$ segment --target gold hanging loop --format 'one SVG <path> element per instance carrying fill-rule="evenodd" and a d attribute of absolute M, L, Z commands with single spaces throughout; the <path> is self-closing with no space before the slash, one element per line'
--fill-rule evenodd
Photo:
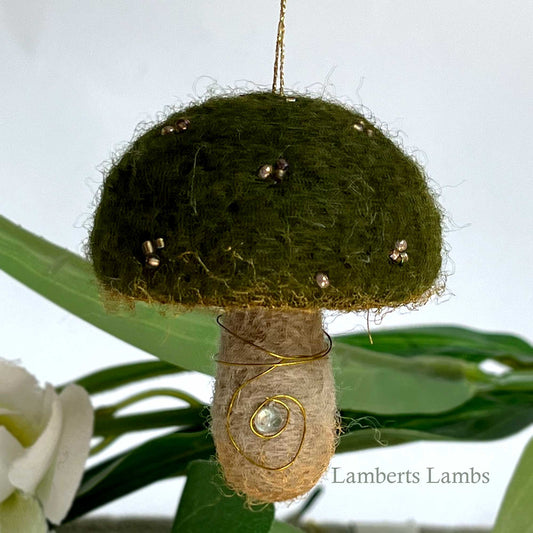
<path fill-rule="evenodd" d="M 278 89 L 278 80 L 279 82 L 279 94 L 283 96 L 284 94 L 284 46 L 285 26 L 285 22 L 286 0 L 281 0 L 280 7 L 280 13 L 277 36 L 274 69 L 272 92 L 275 93 Z"/>

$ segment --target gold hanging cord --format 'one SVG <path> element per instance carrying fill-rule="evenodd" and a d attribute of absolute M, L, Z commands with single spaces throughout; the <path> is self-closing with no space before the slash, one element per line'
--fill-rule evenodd
<path fill-rule="evenodd" d="M 276 45 L 274 69 L 272 91 L 274 94 L 278 89 L 278 80 L 279 82 L 279 94 L 283 96 L 284 94 L 284 46 L 285 26 L 285 22 L 286 0 L 281 0 L 280 9 L 280 14 L 278 28 Z"/>

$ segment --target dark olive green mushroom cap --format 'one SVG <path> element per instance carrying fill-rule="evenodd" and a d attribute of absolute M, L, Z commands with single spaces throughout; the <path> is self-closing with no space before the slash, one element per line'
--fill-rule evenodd
<path fill-rule="evenodd" d="M 88 245 L 97 275 L 107 288 L 131 298 L 194 306 L 243 307 L 259 305 L 274 308 L 357 310 L 394 307 L 422 300 L 432 292 L 441 267 L 442 217 L 421 168 L 393 142 L 358 113 L 337 104 L 307 97 L 287 98 L 266 92 L 227 97 L 217 97 L 175 113 L 137 139 L 107 174 Z"/>

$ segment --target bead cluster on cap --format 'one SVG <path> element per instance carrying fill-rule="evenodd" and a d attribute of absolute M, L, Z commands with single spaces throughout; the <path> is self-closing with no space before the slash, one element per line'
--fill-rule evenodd
<path fill-rule="evenodd" d="M 407 247 L 407 243 L 405 239 L 400 240 L 395 243 L 395 248 L 391 251 L 389 255 L 389 259 L 395 264 L 401 266 L 408 261 L 409 257 L 406 251 Z"/>
<path fill-rule="evenodd" d="M 267 164 L 261 166 L 258 172 L 258 176 L 263 180 L 272 179 L 276 183 L 280 183 L 283 179 L 289 167 L 288 163 L 285 159 L 281 158 L 276 161 L 275 165 Z"/>
<path fill-rule="evenodd" d="M 166 125 L 162 127 L 161 131 L 161 135 L 167 135 L 175 133 L 183 133 L 188 129 L 190 125 L 190 121 L 183 117 L 178 119 L 172 124 Z"/>
<path fill-rule="evenodd" d="M 161 263 L 161 259 L 159 255 L 155 253 L 156 249 L 159 253 L 164 249 L 165 245 L 164 240 L 161 236 L 153 241 L 147 240 L 142 243 L 142 250 L 145 257 L 145 265 L 150 269 L 154 270 L 158 268 Z"/>
<path fill-rule="evenodd" d="M 374 131 L 370 125 L 366 122 L 361 119 L 359 120 L 353 124 L 353 128 L 357 131 L 360 132 L 364 132 L 370 137 L 374 136 Z"/>

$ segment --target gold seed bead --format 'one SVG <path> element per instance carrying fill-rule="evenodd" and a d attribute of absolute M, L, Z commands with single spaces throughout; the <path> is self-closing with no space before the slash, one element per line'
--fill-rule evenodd
<path fill-rule="evenodd" d="M 278 159 L 276 163 L 276 169 L 282 170 L 285 171 L 288 169 L 289 165 L 287 161 L 285 159 L 281 158 L 282 159 Z"/>
<path fill-rule="evenodd" d="M 189 127 L 190 125 L 190 121 L 185 118 L 181 118 L 176 121 L 175 126 L 175 127 L 178 132 L 182 132 L 186 131 Z"/>
<path fill-rule="evenodd" d="M 390 251 L 389 258 L 395 263 L 400 263 L 401 261 L 400 252 L 396 249 L 391 252 Z"/>
<path fill-rule="evenodd" d="M 258 176 L 262 179 L 267 179 L 272 176 L 273 169 L 272 165 L 266 164 L 261 167 L 258 172 Z"/>
<path fill-rule="evenodd" d="M 285 174 L 285 171 L 281 169 L 275 169 L 273 175 L 274 178 L 277 183 L 281 182 Z"/>
<path fill-rule="evenodd" d="M 175 128 L 174 127 L 170 125 L 165 125 L 161 130 L 161 135 L 167 135 L 175 132 Z"/>
<path fill-rule="evenodd" d="M 404 252 L 407 248 L 407 241 L 404 239 L 401 240 L 396 242 L 395 247 L 399 252 Z"/>
<path fill-rule="evenodd" d="M 283 177 L 284 177 L 289 166 L 288 162 L 284 159 L 280 158 L 276 163 L 275 168 L 273 175 L 274 178 L 278 183 L 282 181 Z"/>
<path fill-rule="evenodd" d="M 142 250 L 144 254 L 146 256 L 153 253 L 154 252 L 154 248 L 152 242 L 148 240 L 142 243 Z"/>
<path fill-rule="evenodd" d="M 316 274 L 316 278 L 315 278 L 317 283 L 320 288 L 327 288 L 330 284 L 330 282 L 328 276 L 324 273 L 320 272 Z"/>
<path fill-rule="evenodd" d="M 158 256 L 154 254 L 151 254 L 146 257 L 146 266 L 151 269 L 155 269 L 159 267 L 160 265 L 160 260 Z"/>

